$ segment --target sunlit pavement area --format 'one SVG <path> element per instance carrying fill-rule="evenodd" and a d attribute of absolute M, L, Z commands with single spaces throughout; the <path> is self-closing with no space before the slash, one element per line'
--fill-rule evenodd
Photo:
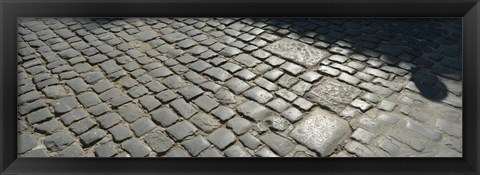
<path fill-rule="evenodd" d="M 462 34 L 460 18 L 387 19 L 279 18 L 110 18 L 20 18 L 18 22 L 18 157 L 462 157 Z"/>

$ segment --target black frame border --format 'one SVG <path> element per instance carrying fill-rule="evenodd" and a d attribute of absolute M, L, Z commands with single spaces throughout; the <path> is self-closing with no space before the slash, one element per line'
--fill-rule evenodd
<path fill-rule="evenodd" d="M 204 0 L 200 1 L 188 0 L 139 0 L 119 0 L 115 1 L 103 0 L 96 1 L 92 0 L 36 0 L 0 0 L 0 104 L 0 174 L 145 174 L 288 174 L 437 174 L 480 174 L 479 153 L 480 134 L 479 111 L 479 101 L 480 35 L 480 4 L 478 0 L 403 0 L 302 0 L 298 1 L 288 0 L 222 0 Z M 16 116 L 16 99 L 17 78 L 16 17 L 60 17 L 62 16 L 87 17 L 136 17 L 151 16 L 174 17 L 328 17 L 463 17 L 463 27 L 463 110 L 463 158 L 333 158 L 316 159 L 300 158 L 296 159 L 280 158 L 271 159 L 265 158 L 245 159 L 235 158 L 223 159 L 207 158 L 177 159 L 127 158 L 82 158 L 78 159 L 44 158 L 24 158 L 16 159 Z"/>

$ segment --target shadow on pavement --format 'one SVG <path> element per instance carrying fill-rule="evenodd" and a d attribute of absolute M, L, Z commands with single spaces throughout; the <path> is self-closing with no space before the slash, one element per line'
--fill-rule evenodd
<path fill-rule="evenodd" d="M 461 50 L 461 38 L 462 36 L 461 19 L 457 18 L 449 18 L 435 19 L 431 18 L 417 19 L 391 18 L 387 19 L 371 18 L 295 18 L 277 18 L 267 21 L 257 18 L 253 18 L 253 22 L 264 22 L 278 29 L 276 34 L 295 39 L 299 39 L 314 46 L 326 48 L 339 47 L 339 55 L 343 48 L 347 48 L 352 50 L 356 53 L 367 56 L 369 61 L 380 61 L 389 66 L 402 68 L 411 72 L 410 80 L 416 86 L 412 88 L 426 98 L 435 101 L 439 101 L 447 97 L 447 85 L 438 78 L 439 76 L 461 82 L 462 63 Z"/>

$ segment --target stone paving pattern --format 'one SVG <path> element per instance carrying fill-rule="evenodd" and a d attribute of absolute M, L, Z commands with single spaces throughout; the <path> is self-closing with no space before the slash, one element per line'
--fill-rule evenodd
<path fill-rule="evenodd" d="M 114 19 L 92 18 L 20 18 L 18 25 L 18 156 L 23 157 L 335 157 L 462 157 L 462 100 L 461 19 L 393 19 L 251 18 L 118 18 Z"/>

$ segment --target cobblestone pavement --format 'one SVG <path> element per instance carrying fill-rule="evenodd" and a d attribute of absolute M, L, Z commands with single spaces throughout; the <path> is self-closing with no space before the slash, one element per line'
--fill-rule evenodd
<path fill-rule="evenodd" d="M 171 19 L 161 18 L 91 19 L 87 18 L 20 18 L 18 26 L 18 156 L 23 157 L 222 157 L 378 157 L 389 156 L 398 157 L 427 156 L 452 157 L 462 156 L 462 102 L 461 19 L 296 19 L 180 18 Z"/>

